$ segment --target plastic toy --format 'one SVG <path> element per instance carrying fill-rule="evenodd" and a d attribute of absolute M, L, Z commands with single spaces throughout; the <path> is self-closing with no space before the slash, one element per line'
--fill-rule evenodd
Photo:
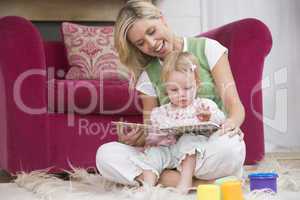
<path fill-rule="evenodd" d="M 253 174 L 249 174 L 250 184 L 250 190 L 268 189 L 272 190 L 275 192 L 277 192 L 277 182 L 278 174 L 276 173 L 251 173 Z"/>
<path fill-rule="evenodd" d="M 197 188 L 197 200 L 221 200 L 221 197 L 220 186 L 212 184 L 209 184 L 205 185 L 199 185 Z"/>
<path fill-rule="evenodd" d="M 243 196 L 242 186 L 240 181 L 231 181 L 221 184 L 221 186 L 222 200 L 242 200 L 244 199 Z"/>

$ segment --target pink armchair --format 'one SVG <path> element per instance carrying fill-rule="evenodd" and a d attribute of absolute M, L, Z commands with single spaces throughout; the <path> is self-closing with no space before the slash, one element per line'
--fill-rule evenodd
<path fill-rule="evenodd" d="M 60 75 L 69 70 L 63 42 L 59 41 L 45 42 L 32 22 L 20 17 L 8 16 L 0 19 L 0 152 L 0 167 L 10 172 L 25 171 L 54 167 L 52 171 L 58 171 L 62 169 L 69 169 L 68 160 L 75 166 L 86 168 L 95 166 L 95 154 L 98 147 L 103 144 L 117 139 L 115 131 L 110 122 L 122 119 L 131 122 L 141 122 L 140 101 L 134 90 L 128 88 L 128 81 L 120 80 L 90 81 L 86 80 L 66 80 Z M 241 99 L 246 109 L 246 119 L 242 127 L 244 132 L 247 149 L 247 158 L 246 163 L 252 164 L 262 159 L 264 155 L 264 146 L 263 123 L 254 113 L 262 114 L 262 96 L 260 83 L 262 75 L 264 60 L 272 47 L 272 39 L 268 28 L 261 22 L 255 19 L 245 19 L 215 29 L 201 35 L 216 39 L 224 45 L 229 48 L 229 57 L 233 73 Z M 81 108 L 86 108 L 91 100 L 91 96 L 89 92 L 91 88 L 95 89 L 98 98 L 96 108 L 84 114 L 78 114 L 70 101 L 74 102 Z M 69 96 L 72 87 L 76 92 Z M 66 112 L 65 107 L 71 108 L 71 112 Z M 256 87 L 256 93 L 252 93 Z"/>

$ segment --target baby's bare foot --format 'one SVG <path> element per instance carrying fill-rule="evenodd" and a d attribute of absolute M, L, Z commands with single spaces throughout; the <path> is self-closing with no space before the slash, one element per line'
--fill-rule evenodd
<path fill-rule="evenodd" d="M 191 190 L 192 192 L 192 184 L 180 183 L 179 183 L 176 188 L 179 193 L 184 194 L 188 194 Z"/>

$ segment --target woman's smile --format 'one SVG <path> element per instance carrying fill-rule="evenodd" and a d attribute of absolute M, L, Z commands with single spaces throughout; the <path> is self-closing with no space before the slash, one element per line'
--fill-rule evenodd
<path fill-rule="evenodd" d="M 142 52 L 147 55 L 155 57 L 164 58 L 172 49 L 171 36 L 169 30 L 165 25 L 162 20 L 163 19 L 153 19 L 149 20 L 141 19 L 136 21 L 132 27 L 128 30 L 128 38 L 132 43 L 137 48 Z"/>
<path fill-rule="evenodd" d="M 160 58 L 164 56 L 166 54 L 167 50 L 165 47 L 166 47 L 165 43 L 166 44 L 164 40 L 163 39 L 159 46 L 155 49 L 155 53 L 157 53 Z"/>

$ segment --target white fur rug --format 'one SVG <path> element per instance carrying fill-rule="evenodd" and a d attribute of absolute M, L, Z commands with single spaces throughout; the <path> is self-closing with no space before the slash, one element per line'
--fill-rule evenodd
<path fill-rule="evenodd" d="M 71 177 L 69 181 L 65 181 L 54 176 L 46 173 L 46 171 L 36 171 L 28 174 L 24 173 L 18 175 L 15 182 L 18 186 L 26 189 L 32 192 L 41 199 L 46 200 L 100 200 L 116 200 L 114 199 L 123 200 L 196 200 L 196 192 L 185 195 L 181 195 L 175 192 L 173 188 L 153 187 L 145 186 L 142 188 L 130 188 L 119 185 L 106 180 L 98 174 L 91 174 L 86 172 L 85 170 L 73 168 L 74 172 L 69 172 Z M 249 192 L 249 186 L 246 181 L 244 185 L 244 194 L 245 200 L 288 200 L 282 196 L 282 191 L 299 191 L 299 184 L 296 179 L 291 177 L 294 172 L 290 169 L 283 169 L 275 160 L 269 160 L 261 163 L 257 171 L 264 172 L 276 171 L 279 175 L 278 186 L 278 193 L 276 194 L 269 191 L 261 191 Z M 245 178 L 247 175 L 246 171 Z"/>

